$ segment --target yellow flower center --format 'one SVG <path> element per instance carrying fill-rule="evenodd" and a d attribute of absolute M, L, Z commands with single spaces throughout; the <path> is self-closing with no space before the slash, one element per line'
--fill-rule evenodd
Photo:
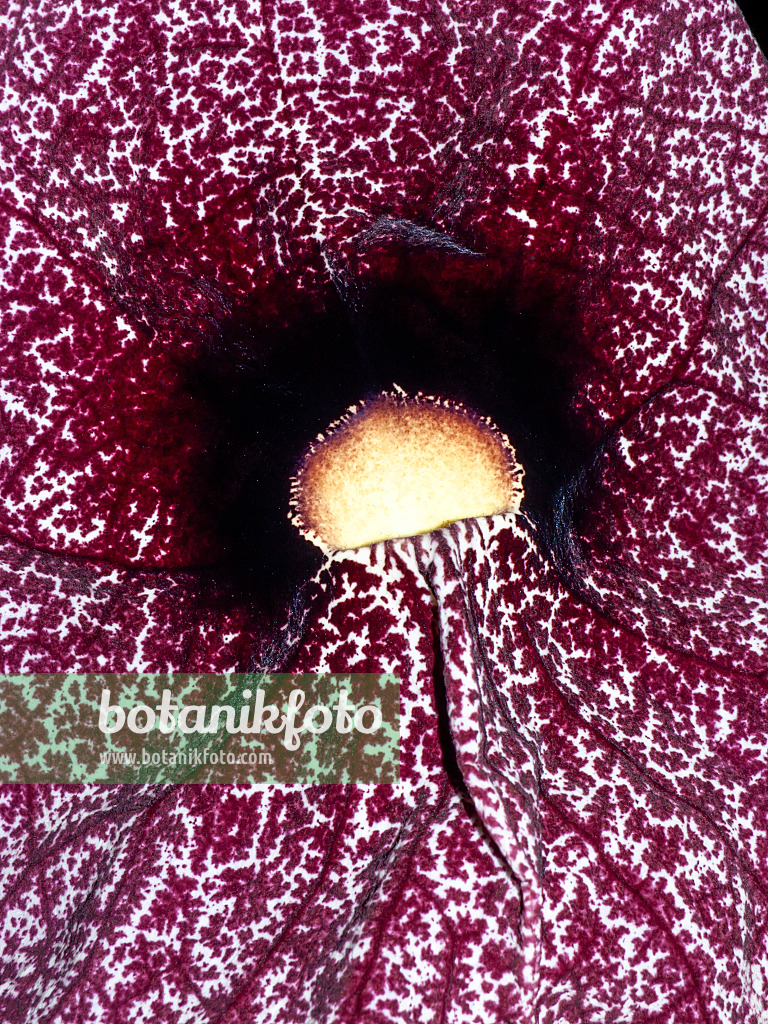
<path fill-rule="evenodd" d="M 522 482 L 523 471 L 507 438 L 491 423 L 462 406 L 435 399 L 385 393 L 372 401 L 352 408 L 325 435 L 321 435 L 304 457 L 293 483 L 292 519 L 304 536 L 327 552 L 364 546 L 383 540 L 426 533 L 458 520 L 518 510 L 523 494 Z"/>

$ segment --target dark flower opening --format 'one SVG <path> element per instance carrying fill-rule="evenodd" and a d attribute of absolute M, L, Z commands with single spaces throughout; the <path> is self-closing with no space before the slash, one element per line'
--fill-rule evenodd
<path fill-rule="evenodd" d="M 527 473 L 523 510 L 539 526 L 542 543 L 555 551 L 554 540 L 568 530 L 562 510 L 573 516 L 579 504 L 562 499 L 578 476 L 592 446 L 575 421 L 572 406 L 580 366 L 578 300 L 567 279 L 533 283 L 522 264 L 474 253 L 469 247 L 411 224 L 386 224 L 364 238 L 353 255 L 334 263 L 335 290 L 326 293 L 321 309 L 302 307 L 286 284 L 279 311 L 239 310 L 214 330 L 189 373 L 190 388 L 208 409 L 209 443 L 201 461 L 201 493 L 221 555 L 216 591 L 230 600 L 254 600 L 276 614 L 297 584 L 321 564 L 318 555 L 298 539 L 288 520 L 291 478 L 308 443 L 358 399 L 372 397 L 396 384 L 412 394 L 421 392 L 460 402 L 489 416 L 511 440 Z"/>

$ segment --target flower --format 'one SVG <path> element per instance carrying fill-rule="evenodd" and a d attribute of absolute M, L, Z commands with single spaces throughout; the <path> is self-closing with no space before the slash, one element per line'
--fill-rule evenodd
<path fill-rule="evenodd" d="M 6 1017 L 119 1020 L 138 1015 L 162 1020 L 592 1020 L 654 1014 L 668 1021 L 758 1020 L 765 1011 L 765 800 L 766 544 L 765 165 L 768 82 L 764 61 L 734 7 L 722 2 L 466 4 L 267 6 L 187 0 L 173 4 L 50 5 L 4 15 L 9 49 L 3 161 L 3 550 L 5 670 L 226 668 L 245 663 L 253 650 L 283 668 L 393 669 L 403 675 L 404 784 L 400 790 L 10 789 L 5 792 Z M 577 314 L 574 412 L 596 456 L 580 483 L 584 509 L 550 547 L 527 518 L 480 520 L 334 557 L 313 580 L 277 641 L 249 606 L 212 606 L 200 596 L 199 578 L 216 556 L 196 486 L 207 424 L 185 383 L 188 361 L 215 324 L 245 305 L 278 320 L 288 301 L 318 309 L 340 265 L 381 216 L 421 226 L 518 267 L 521 292 L 569 295 Z"/>

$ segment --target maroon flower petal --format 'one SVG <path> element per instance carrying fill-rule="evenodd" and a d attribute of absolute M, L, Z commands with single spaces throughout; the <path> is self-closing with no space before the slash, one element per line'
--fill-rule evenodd
<path fill-rule="evenodd" d="M 530 1014 L 549 1020 L 591 1020 L 621 1008 L 648 1008 L 658 1020 L 753 1019 L 765 972 L 766 758 L 765 699 L 749 677 L 662 642 L 651 641 L 566 591 L 541 559 L 524 529 L 482 520 L 460 526 L 434 540 L 423 562 L 438 601 L 451 723 L 459 764 L 481 817 L 517 875 L 533 919 L 526 958 L 534 965 Z"/>

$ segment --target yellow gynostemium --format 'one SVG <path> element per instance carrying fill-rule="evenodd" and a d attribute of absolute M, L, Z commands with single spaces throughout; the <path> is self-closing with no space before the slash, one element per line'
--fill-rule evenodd
<path fill-rule="evenodd" d="M 309 447 L 292 482 L 291 517 L 303 536 L 327 552 L 357 548 L 384 540 L 426 533 L 458 520 L 518 511 L 523 495 L 523 470 L 508 439 L 494 424 L 458 403 L 428 396 L 385 392 L 371 400 L 352 407 Z"/>

